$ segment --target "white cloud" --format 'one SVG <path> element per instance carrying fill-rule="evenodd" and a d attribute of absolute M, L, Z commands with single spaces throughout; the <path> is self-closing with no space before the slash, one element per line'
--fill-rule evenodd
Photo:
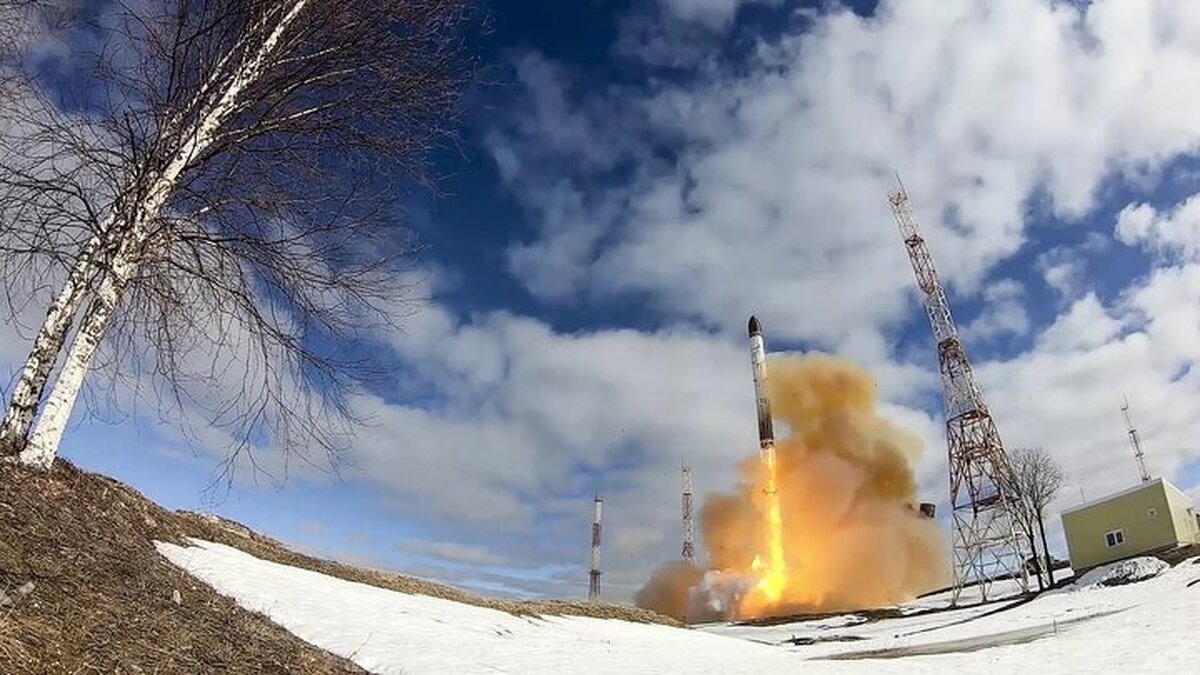
<path fill-rule="evenodd" d="M 1193 260 L 1200 257 L 1200 195 L 1193 195 L 1167 213 L 1161 213 L 1148 204 L 1132 204 L 1124 208 L 1119 214 L 1115 230 L 1116 237 L 1125 244 L 1143 246 L 1160 254 L 1174 254 Z"/>
<path fill-rule="evenodd" d="M 978 316 L 961 329 L 962 338 L 970 344 L 984 343 L 1003 336 L 1024 336 L 1030 329 L 1030 321 L 1024 306 L 1024 288 L 1020 283 L 1012 279 L 1004 279 L 991 284 L 983 292 L 983 307 Z"/>
<path fill-rule="evenodd" d="M 499 312 L 458 320 L 436 304 L 414 317 L 407 336 L 397 336 L 392 346 L 414 370 L 413 377 L 432 389 L 426 406 L 363 395 L 358 405 L 375 423 L 360 432 L 352 459 L 356 466 L 345 477 L 367 484 L 400 513 L 421 513 L 425 523 L 438 523 L 470 552 L 451 545 L 409 551 L 464 564 L 500 563 L 514 567 L 553 564 L 584 565 L 593 490 L 606 498 L 605 582 L 632 591 L 659 560 L 679 555 L 679 467 L 684 460 L 694 468 L 697 496 L 733 487 L 737 479 L 736 465 L 756 451 L 749 358 L 744 341 L 690 330 L 639 331 L 614 329 L 568 334 L 556 332 L 540 321 Z M 887 414 L 930 440 L 941 436 L 935 422 L 926 414 L 900 403 L 887 403 Z M 935 449 L 919 468 L 924 494 L 937 501 L 944 490 L 944 452 Z M 917 380 L 902 366 L 885 369 L 897 383 Z"/>
<path fill-rule="evenodd" d="M 376 487 L 395 507 L 446 525 L 471 543 L 502 535 L 506 543 L 472 549 L 530 565 L 585 563 L 590 492 L 599 489 L 608 498 L 606 578 L 618 585 L 638 583 L 654 561 L 677 553 L 678 466 L 682 457 L 695 467 L 698 494 L 729 487 L 734 462 L 754 452 L 751 394 L 740 330 L 750 311 L 765 319 L 770 339 L 808 340 L 858 360 L 878 377 L 889 415 L 924 436 L 930 448 L 919 470 L 923 493 L 938 502 L 945 498 L 945 446 L 939 420 L 910 406 L 937 391 L 934 367 L 896 362 L 891 331 L 900 320 L 918 316 L 910 271 L 883 197 L 894 167 L 902 168 L 944 280 L 963 293 L 981 293 L 992 307 L 966 329 L 970 339 L 1032 331 L 1016 283 L 986 284 L 988 269 L 1026 243 L 1024 200 L 1044 188 L 1059 216 L 1078 219 L 1092 208 L 1097 184 L 1114 171 L 1143 174 L 1200 143 L 1195 88 L 1174 86 L 1186 72 L 1200 72 L 1200 9 L 1185 3 L 1136 4 L 1102 0 L 1086 6 L 1025 0 L 998 3 L 885 2 L 878 19 L 835 12 L 819 18 L 811 32 L 764 47 L 746 68 L 700 70 L 693 80 L 636 91 L 609 89 L 591 99 L 574 95 L 569 71 L 529 55 L 516 64 L 530 95 L 529 107 L 488 139 L 502 176 L 535 220 L 533 237 L 509 247 L 509 267 L 538 298 L 569 303 L 633 292 L 685 328 L 648 333 L 615 329 L 562 335 L 541 322 L 496 311 L 462 319 L 433 304 L 393 344 L 413 372 L 394 399 L 363 395 L 357 404 L 377 420 L 356 443 L 357 478 Z M 1193 305 L 1200 273 L 1164 270 L 1107 308 L 1093 295 L 1079 299 L 1023 353 L 1005 362 L 976 364 L 1008 445 L 1045 444 L 1093 497 L 1131 476 L 1118 407 L 1123 392 L 1135 402 L 1153 467 L 1167 476 L 1193 456 L 1191 410 L 1199 375 L 1174 376 L 1200 354 Z M 1087 266 L 1076 262 L 1096 241 L 1045 259 L 1042 273 L 1067 299 L 1075 299 Z M 415 391 L 428 397 L 424 405 L 405 400 Z"/>
<path fill-rule="evenodd" d="M 914 407 L 936 395 L 935 363 L 897 362 L 893 331 L 900 320 L 924 320 L 913 299 L 912 276 L 883 198 L 897 164 L 904 173 L 943 278 L 961 293 L 981 293 L 989 307 L 964 329 L 969 340 L 1035 333 L 1034 348 L 1005 361 L 976 365 L 1007 444 L 1047 446 L 1092 498 L 1135 479 L 1118 408 L 1123 393 L 1133 401 L 1152 468 L 1166 476 L 1197 457 L 1195 401 L 1200 390 L 1200 266 L 1160 269 L 1107 307 L 1092 293 L 1079 297 L 1087 269 L 1079 260 L 1097 241 L 1038 259 L 1044 277 L 1072 304 L 1044 331 L 1031 327 L 1017 282 L 987 283 L 990 268 L 1026 243 L 1023 202 L 1043 187 L 1060 216 L 1078 219 L 1092 207 L 1098 182 L 1115 171 L 1143 174 L 1200 143 L 1200 107 L 1191 73 L 1200 72 L 1200 3 L 1099 0 L 1086 6 L 1030 0 L 885 2 L 877 19 L 837 11 L 818 17 L 812 32 L 765 46 L 744 68 L 700 70 L 690 79 L 637 91 L 614 89 L 580 101 L 567 70 L 528 55 L 517 63 L 530 106 L 488 139 L 503 178 L 536 221 L 532 238 L 509 246 L 509 267 L 538 298 L 566 303 L 636 293 L 676 324 L 653 333 L 613 328 L 566 335 L 535 319 L 495 311 L 463 318 L 434 303 L 409 320 L 391 345 L 407 367 L 394 392 L 360 393 L 354 405 L 374 420 L 358 437 L 347 477 L 371 486 L 399 512 L 443 526 L 435 542 L 400 542 L 401 549 L 464 564 L 585 565 L 591 491 L 607 498 L 606 580 L 618 586 L 636 585 L 655 561 L 678 553 L 678 467 L 683 458 L 695 468 L 698 495 L 730 487 L 735 462 L 754 453 L 752 393 L 741 326 L 751 311 L 764 319 L 770 339 L 808 340 L 861 362 L 878 378 L 886 414 L 925 438 L 928 452 L 918 471 L 924 496 L 945 499 L 945 448 L 940 419 Z M 1134 210 L 1117 234 L 1130 243 L 1186 247 L 1185 214 Z M 733 0 L 667 0 L 672 12 L 701 21 L 726 22 L 738 4 Z"/>
<path fill-rule="evenodd" d="M 1087 269 L 1087 260 L 1086 253 L 1090 251 L 1090 244 L 1085 243 L 1082 247 L 1056 247 L 1039 254 L 1036 259 L 1036 265 L 1046 283 L 1057 292 L 1061 300 L 1069 302 L 1077 298 L 1080 290 L 1086 283 Z"/>
<path fill-rule="evenodd" d="M 530 208 L 537 236 L 513 249 L 511 270 L 543 299 L 570 302 L 632 295 L 672 319 L 734 335 L 750 310 L 764 319 L 775 339 L 804 340 L 852 356 L 879 375 L 885 398 L 900 403 L 928 402 L 937 373 L 895 360 L 893 333 L 900 321 L 916 315 L 912 277 L 883 198 L 896 168 L 902 171 L 943 279 L 957 295 L 981 293 L 985 309 L 963 329 L 969 345 L 1000 336 L 1035 334 L 1032 349 L 1006 361 L 976 364 L 1009 445 L 1044 444 L 1092 496 L 1124 485 L 1132 470 L 1118 408 L 1123 392 L 1146 410 L 1142 424 L 1158 471 L 1168 476 L 1196 456 L 1186 441 L 1196 430 L 1188 418 L 1196 384 L 1189 368 L 1200 342 L 1200 329 L 1188 307 L 1194 272 L 1161 269 L 1107 308 L 1088 290 L 1088 257 L 1107 245 L 1098 233 L 1083 234 L 1081 243 L 1036 253 L 1037 268 L 1065 305 L 1054 324 L 1035 331 L 1016 282 L 987 283 L 991 267 L 1029 244 L 1027 200 L 1044 198 L 1056 218 L 1082 227 L 1097 202 L 1098 186 L 1115 175 L 1142 186 L 1173 160 L 1200 148 L 1200 94 L 1189 83 L 1200 68 L 1200 4 L 1183 2 L 1139 3 L 1104 0 L 1088 3 L 909 0 L 883 3 L 873 19 L 834 9 L 816 18 L 807 33 L 760 46 L 755 59 L 726 68 L 710 54 L 681 48 L 673 60 L 655 51 L 654 62 L 695 66 L 691 76 L 590 98 L 568 93 L 525 112 L 549 125 L 586 125 L 587 147 L 575 148 L 508 128 L 492 138 L 494 150 L 514 159 L 509 183 Z M 1138 229 L 1117 229 L 1121 239 L 1177 250 L 1196 240 L 1183 210 Z M 921 468 L 922 484 L 939 496 L 944 490 L 944 444 L 939 421 L 917 412 L 909 416 L 935 449 Z M 591 158 L 595 144 L 617 151 L 599 166 Z M 569 91 L 569 77 L 535 84 Z"/>
<path fill-rule="evenodd" d="M 987 397 L 1008 447 L 1041 445 L 1051 452 L 1066 469 L 1069 485 L 1058 501 L 1063 507 L 1077 504 L 1081 486 L 1090 500 L 1134 484 L 1138 477 L 1120 410 L 1123 396 L 1128 396 L 1146 448 L 1147 462 L 1155 475 L 1177 480 L 1183 467 L 1200 459 L 1200 448 L 1193 442 L 1200 430 L 1200 418 L 1195 415 L 1195 401 L 1200 399 L 1200 372 L 1195 367 L 1200 356 L 1200 265 L 1162 269 L 1130 287 L 1112 307 L 1103 307 L 1093 294 L 1082 298 L 1039 335 L 1036 347 L 1012 359 L 982 364 L 978 370 Z"/>
<path fill-rule="evenodd" d="M 413 317 L 392 345 L 430 396 L 428 404 L 363 395 L 357 405 L 375 419 L 358 437 L 347 478 L 372 486 L 387 504 L 440 530 L 439 540 L 399 543 L 401 551 L 469 567 L 503 565 L 515 570 L 562 564 L 584 569 L 592 489 L 607 498 L 605 569 L 613 590 L 635 588 L 656 561 L 678 555 L 678 466 L 684 457 L 696 469 L 697 495 L 729 488 L 736 479 L 733 465 L 754 452 L 752 394 L 743 342 L 692 330 L 637 331 L 613 329 L 561 334 L 540 321 L 499 312 L 460 320 L 435 303 Z M 1037 335 L 1034 348 L 1007 361 L 976 364 L 984 389 L 1008 446 L 1044 445 L 1065 465 L 1070 483 L 1059 504 L 1074 504 L 1081 484 L 1092 499 L 1136 479 L 1118 409 L 1122 394 L 1131 397 L 1154 472 L 1169 477 L 1200 454 L 1191 441 L 1200 431 L 1192 403 L 1200 394 L 1200 371 L 1177 375 L 1200 357 L 1200 265 L 1160 270 L 1134 286 L 1109 308 L 1088 294 Z M 946 498 L 945 449 L 941 420 L 908 405 L 902 383 L 917 382 L 926 392 L 937 383 L 934 374 L 887 362 L 873 368 L 894 382 L 883 390 L 885 415 L 919 434 L 926 442 L 926 455 L 917 469 L 923 497 L 940 503 Z M 574 577 L 518 583 L 526 591 L 572 592 Z M 994 296 L 1020 296 L 1011 285 L 1001 283 Z"/>
<path fill-rule="evenodd" d="M 473 565 L 495 565 L 503 562 L 504 558 L 483 547 L 450 541 L 430 541 L 422 539 L 404 539 L 397 543 L 398 549 L 405 553 L 432 557 L 436 559 L 457 563 Z"/>
<path fill-rule="evenodd" d="M 711 27 L 727 26 L 733 19 L 738 9 L 744 4 L 780 5 L 784 0 L 660 0 L 665 7 L 671 12 L 684 20 L 698 22 Z"/>
<path fill-rule="evenodd" d="M 566 148 L 554 134 L 552 152 L 538 134 L 500 133 L 495 145 L 511 156 L 533 156 L 515 186 L 528 202 L 546 200 L 569 183 L 576 203 L 594 201 L 587 209 L 531 209 L 540 224 L 539 238 L 516 249 L 513 271 L 544 297 L 643 293 L 666 315 L 732 330 L 751 307 L 784 336 L 833 346 L 858 333 L 886 328 L 904 314 L 912 282 L 883 198 L 895 167 L 904 173 L 944 281 L 972 293 L 992 264 L 1016 251 L 1025 239 L 1023 203 L 1042 188 L 1057 214 L 1071 220 L 1092 208 L 1098 183 L 1113 172 L 1144 173 L 1200 144 L 1200 94 L 1179 84 L 1200 68 L 1200 12 L 1190 3 L 1133 3 L 1105 0 L 1085 5 L 1027 0 L 950 3 L 916 0 L 884 3 L 875 19 L 835 10 L 819 18 L 809 32 L 761 47 L 753 62 L 726 69 L 707 64 L 682 83 L 663 82 L 643 90 L 606 90 L 601 100 L 625 99 L 624 127 L 592 117 L 580 148 Z M 597 172 L 586 159 L 596 146 L 620 149 L 630 168 Z M 561 110 L 572 125 L 599 108 L 592 100 L 565 97 L 574 104 Z M 528 112 L 552 127 L 568 125 L 541 104 Z M 676 153 L 668 162 L 656 150 L 665 145 Z M 549 95 L 533 90 L 534 103 Z"/>
<path fill-rule="evenodd" d="M 1097 298 L 1094 293 L 1089 293 L 1074 304 L 1040 335 L 1038 345 L 1040 349 L 1047 352 L 1070 351 L 1080 349 L 1095 349 L 1107 344 L 1119 335 L 1123 326 L 1122 321 L 1109 315 Z"/>
<path fill-rule="evenodd" d="M 433 317 L 446 331 L 421 344 L 400 340 L 396 347 L 434 381 L 445 400 L 439 412 L 408 411 L 409 422 L 434 431 L 430 449 L 440 461 L 448 447 L 463 447 L 471 460 L 451 469 L 451 475 L 480 470 L 499 486 L 510 479 L 515 486 L 553 488 L 574 463 L 596 467 L 637 445 L 644 446 L 642 460 L 653 466 L 676 466 L 683 453 L 697 460 L 753 447 L 752 426 L 743 423 L 752 410 L 745 354 L 739 345 L 692 332 L 643 333 L 627 330 L 608 330 L 572 335 L 557 334 L 536 320 L 500 313 L 481 316 L 468 323 L 447 324 Z M 461 439 L 442 424 L 466 429 Z M 466 450 L 482 443 L 481 452 Z"/>

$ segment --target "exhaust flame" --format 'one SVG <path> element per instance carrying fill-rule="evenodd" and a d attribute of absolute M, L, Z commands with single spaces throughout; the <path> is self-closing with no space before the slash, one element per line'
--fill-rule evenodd
<path fill-rule="evenodd" d="M 739 466 L 740 482 L 734 493 L 708 495 L 699 516 L 705 562 L 702 570 L 675 562 L 661 566 L 634 598 L 638 605 L 691 621 L 850 610 L 895 605 L 950 583 L 950 569 L 946 541 L 935 523 L 916 512 L 917 486 L 912 470 L 922 450 L 918 438 L 879 416 L 873 380 L 862 369 L 824 354 L 772 359 L 768 394 L 776 419 L 786 423 L 788 436 Z"/>
<path fill-rule="evenodd" d="M 763 563 L 761 556 L 755 556 L 750 569 L 757 574 L 759 579 L 754 590 L 761 594 L 768 604 L 773 604 L 779 600 L 786 585 L 787 575 L 782 526 L 782 519 L 778 491 L 777 468 L 774 445 L 767 445 L 761 453 L 764 467 L 766 484 L 764 488 L 764 530 L 769 563 Z"/>

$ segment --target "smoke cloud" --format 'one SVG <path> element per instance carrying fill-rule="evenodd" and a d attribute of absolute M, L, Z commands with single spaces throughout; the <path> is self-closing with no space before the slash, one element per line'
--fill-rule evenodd
<path fill-rule="evenodd" d="M 748 592 L 757 580 L 751 564 L 764 550 L 762 505 L 765 474 L 756 452 L 739 465 L 740 481 L 735 493 L 709 495 L 699 513 L 705 566 L 700 570 L 676 561 L 661 565 L 634 598 L 638 605 L 693 622 L 723 618 L 742 618 L 808 612 L 839 611 L 896 605 L 950 583 L 949 556 L 945 538 L 933 520 L 922 518 L 917 511 L 917 484 L 912 470 L 923 451 L 918 437 L 879 416 L 873 379 L 861 368 L 830 356 L 815 354 L 775 359 L 770 362 L 768 390 L 777 431 L 778 492 L 782 508 L 787 581 L 781 599 L 768 605 L 761 595 Z"/>

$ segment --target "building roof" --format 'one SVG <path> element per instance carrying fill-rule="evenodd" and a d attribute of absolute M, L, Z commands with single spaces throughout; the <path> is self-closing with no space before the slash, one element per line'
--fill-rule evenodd
<path fill-rule="evenodd" d="M 1110 494 L 1098 499 L 1086 502 L 1080 505 L 1062 510 L 1059 515 L 1064 515 L 1091 507 L 1099 504 L 1104 503 L 1144 490 L 1156 487 L 1170 488 L 1181 494 L 1185 494 L 1172 484 L 1162 478 L 1157 478 L 1146 483 L 1142 483 L 1115 493 Z"/>

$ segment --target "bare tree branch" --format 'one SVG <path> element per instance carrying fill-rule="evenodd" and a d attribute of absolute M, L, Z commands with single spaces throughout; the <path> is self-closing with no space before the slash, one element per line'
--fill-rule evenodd
<path fill-rule="evenodd" d="M 1035 558 L 1037 548 L 1033 546 L 1035 526 L 1040 534 L 1044 562 L 1037 567 L 1045 570 L 1049 585 L 1054 584 L 1052 559 L 1047 544 L 1044 526 L 1044 516 L 1046 508 L 1055 498 L 1061 489 L 1064 479 L 1061 468 L 1049 453 L 1041 447 L 1018 449 L 1009 453 L 1016 493 L 1020 498 L 1022 507 L 1019 517 L 1021 527 L 1029 539 Z M 1039 585 L 1042 576 L 1039 572 Z"/>
<path fill-rule="evenodd" d="M 50 456 L 102 338 L 106 347 L 96 363 L 117 382 L 152 400 L 164 415 L 199 416 L 227 434 L 231 465 L 258 446 L 270 445 L 282 455 L 334 461 L 356 422 L 348 397 L 380 368 L 348 348 L 376 328 L 392 326 L 409 293 L 401 275 L 419 249 L 398 221 L 397 201 L 408 185 L 433 185 L 425 167 L 429 150 L 452 136 L 462 88 L 474 72 L 461 43 L 461 28 L 470 17 L 465 0 L 387 0 L 347 4 L 328 0 L 157 0 L 128 5 L 119 2 L 99 21 L 108 36 L 95 54 L 76 57 L 89 65 L 88 91 L 78 95 L 97 108 L 69 115 L 30 77 L 21 104 L 4 107 L 0 152 L 17 159 L 0 170 L 0 271 L 37 269 L 46 283 L 65 278 L 11 400 L 4 428 L 9 452 L 20 451 L 49 375 L 76 316 L 81 326 L 30 444 L 48 446 Z M 148 389 L 136 384 L 146 375 L 154 385 Z"/>

